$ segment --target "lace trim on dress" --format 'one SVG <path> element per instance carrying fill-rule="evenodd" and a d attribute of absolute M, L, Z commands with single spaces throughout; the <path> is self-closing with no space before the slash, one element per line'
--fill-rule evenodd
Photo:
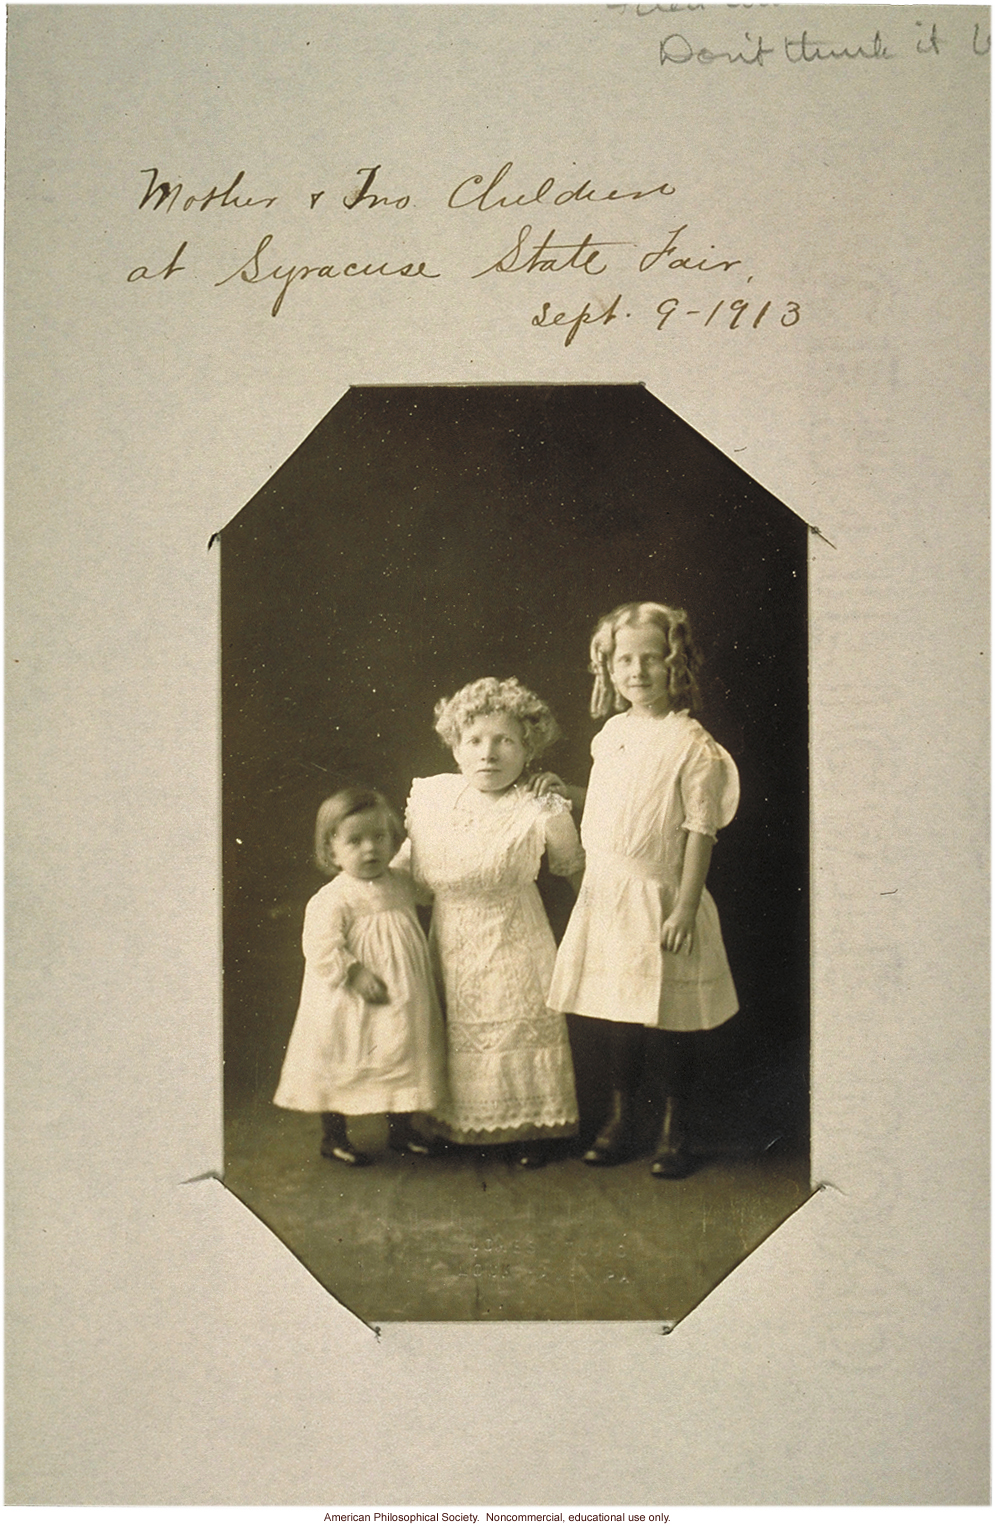
<path fill-rule="evenodd" d="M 449 1049 L 451 1054 L 462 1052 L 469 1053 L 511 1052 L 521 1049 L 551 1049 L 558 1052 L 565 1047 L 561 1014 L 551 1012 L 548 1017 L 518 1018 L 512 1024 L 506 1021 L 478 1022 L 471 1024 L 451 1024 L 449 1030 Z"/>
<path fill-rule="evenodd" d="M 558 815 L 571 812 L 571 806 L 568 800 L 554 792 L 550 792 L 536 798 L 541 809 L 549 814 Z"/>

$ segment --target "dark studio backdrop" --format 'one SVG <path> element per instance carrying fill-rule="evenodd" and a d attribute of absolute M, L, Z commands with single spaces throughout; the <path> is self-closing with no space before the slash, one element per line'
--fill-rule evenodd
<path fill-rule="evenodd" d="M 433 703 L 475 677 L 515 675 L 550 703 L 565 735 L 541 761 L 572 783 L 586 784 L 590 765 L 588 642 L 598 617 L 625 600 L 660 600 L 685 606 L 705 661 L 700 720 L 737 760 L 743 791 L 737 818 L 720 835 L 709 876 L 741 1002 L 740 1014 L 701 1042 L 693 1112 L 702 1147 L 740 1152 L 806 1139 L 808 1112 L 808 759 L 806 525 L 640 386 L 362 387 L 350 390 L 222 534 L 225 1085 L 229 1106 L 272 1095 L 296 1008 L 302 965 L 300 934 L 304 903 L 322 882 L 311 859 L 314 815 L 323 797 L 352 781 L 377 785 L 402 812 L 411 779 L 456 767 L 432 730 Z M 594 1131 L 604 1099 L 604 1056 L 598 1023 L 570 1018 L 585 1139 Z M 557 937 L 569 913 L 570 891 L 545 873 L 539 882 Z"/>

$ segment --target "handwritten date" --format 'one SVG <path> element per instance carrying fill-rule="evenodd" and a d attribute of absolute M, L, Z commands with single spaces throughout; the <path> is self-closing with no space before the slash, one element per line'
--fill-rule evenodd
<path fill-rule="evenodd" d="M 793 328 L 801 321 L 801 305 L 794 300 L 776 305 L 772 299 L 759 302 L 739 298 L 729 301 L 722 299 L 709 309 L 685 307 L 679 297 L 671 296 L 658 303 L 656 329 L 661 332 L 676 315 L 698 319 L 698 326 L 729 330 L 757 330 L 765 323 L 785 329 Z M 600 325 L 605 328 L 618 318 L 631 319 L 634 313 L 619 310 L 624 295 L 620 292 L 608 302 L 601 300 L 600 309 L 588 301 L 576 312 L 556 309 L 553 303 L 545 301 L 531 319 L 531 327 L 539 329 L 557 329 L 564 333 L 563 345 L 568 348 L 588 326 Z M 668 331 L 677 332 L 678 324 L 674 323 Z"/>
<path fill-rule="evenodd" d="M 715 320 L 718 326 L 727 326 L 731 331 L 738 328 L 752 306 L 757 305 L 743 299 L 737 299 L 727 302 L 723 299 L 713 306 L 704 318 L 703 327 L 707 327 Z M 668 322 L 679 310 L 684 317 L 703 316 L 704 309 L 681 308 L 680 298 L 670 297 L 660 303 L 656 310 L 660 320 L 656 326 L 658 331 L 662 331 Z M 798 324 L 801 317 L 800 305 L 794 301 L 788 301 L 779 315 L 780 327 L 791 328 Z M 743 326 L 757 330 L 772 311 L 774 304 L 768 299 Z M 724 307 L 727 311 L 720 316 Z"/>
<path fill-rule="evenodd" d="M 601 312 L 593 314 L 590 302 L 586 302 L 580 312 L 570 318 L 564 311 L 552 313 L 553 304 L 544 301 L 540 312 L 532 317 L 531 323 L 533 327 L 543 328 L 554 327 L 567 329 L 563 347 L 570 346 L 583 326 L 589 324 L 601 324 L 605 327 L 618 317 L 617 309 L 621 299 L 621 292 L 607 306 L 603 306 Z"/>

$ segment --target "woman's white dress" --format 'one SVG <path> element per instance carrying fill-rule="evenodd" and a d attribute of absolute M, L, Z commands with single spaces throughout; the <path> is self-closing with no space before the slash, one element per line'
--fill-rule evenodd
<path fill-rule="evenodd" d="M 418 919 L 409 877 L 392 869 L 379 878 L 366 882 L 341 873 L 307 902 L 303 934 L 305 965 L 300 1002 L 274 1100 L 280 1107 L 311 1112 L 337 1112 L 349 1115 L 432 1110 L 445 1096 L 445 1039 L 427 943 Z M 358 960 L 382 978 L 389 997 L 385 1004 L 370 1004 L 344 983 L 348 969 Z"/>
<path fill-rule="evenodd" d="M 706 888 L 701 895 L 691 953 L 662 951 L 662 925 L 674 907 L 680 883 L 688 831 L 712 837 L 733 818 L 739 799 L 739 776 L 732 758 L 685 710 L 647 718 L 629 711 L 608 720 L 592 742 L 593 764 L 581 830 L 587 863 L 583 885 L 558 953 L 548 1000 L 565 1011 L 677 1031 L 708 1029 L 719 1025 L 738 1011 L 738 1000 L 728 964 L 715 903 Z"/>
<path fill-rule="evenodd" d="M 456 773 L 414 780 L 405 816 L 409 837 L 398 859 L 409 862 L 417 887 L 431 893 L 433 904 L 430 943 L 439 973 L 446 1014 L 449 1096 L 434 1114 L 440 1133 L 454 1141 L 489 1143 L 575 1134 L 578 1118 L 572 1059 L 564 1016 L 547 1005 L 546 996 L 555 957 L 555 944 L 535 883 L 544 850 L 554 873 L 565 875 L 577 872 L 584 862 L 567 803 L 557 796 L 534 797 L 518 785 L 498 797 L 481 792 Z"/>

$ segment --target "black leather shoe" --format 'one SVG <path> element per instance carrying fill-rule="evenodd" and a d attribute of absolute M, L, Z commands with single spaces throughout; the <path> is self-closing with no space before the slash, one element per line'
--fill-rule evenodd
<path fill-rule="evenodd" d="M 591 1146 L 582 1157 L 585 1164 L 596 1166 L 611 1166 L 622 1163 L 632 1157 L 635 1152 L 635 1144 L 633 1124 L 633 1098 L 626 1093 L 616 1090 L 612 1093 L 611 1113 Z"/>
<path fill-rule="evenodd" d="M 389 1141 L 389 1148 L 395 1152 L 414 1156 L 419 1158 L 432 1157 L 442 1154 L 445 1147 L 444 1141 L 436 1139 L 429 1139 L 414 1133 L 404 1136 L 390 1136 Z"/>
<path fill-rule="evenodd" d="M 686 1148 L 686 1137 L 680 1118 L 679 1101 L 672 1097 L 667 1097 L 660 1134 L 650 1173 L 658 1178 L 679 1179 L 690 1175 L 694 1168 L 694 1163 Z"/>
<path fill-rule="evenodd" d="M 543 1167 L 547 1164 L 547 1154 L 541 1145 L 530 1142 L 518 1146 L 511 1157 L 513 1163 L 517 1168 L 525 1170 L 534 1170 Z"/>
<path fill-rule="evenodd" d="M 356 1149 L 350 1144 L 339 1144 L 327 1139 L 322 1143 L 320 1153 L 325 1159 L 333 1159 L 352 1167 L 360 1167 L 372 1164 L 373 1157 Z"/>

